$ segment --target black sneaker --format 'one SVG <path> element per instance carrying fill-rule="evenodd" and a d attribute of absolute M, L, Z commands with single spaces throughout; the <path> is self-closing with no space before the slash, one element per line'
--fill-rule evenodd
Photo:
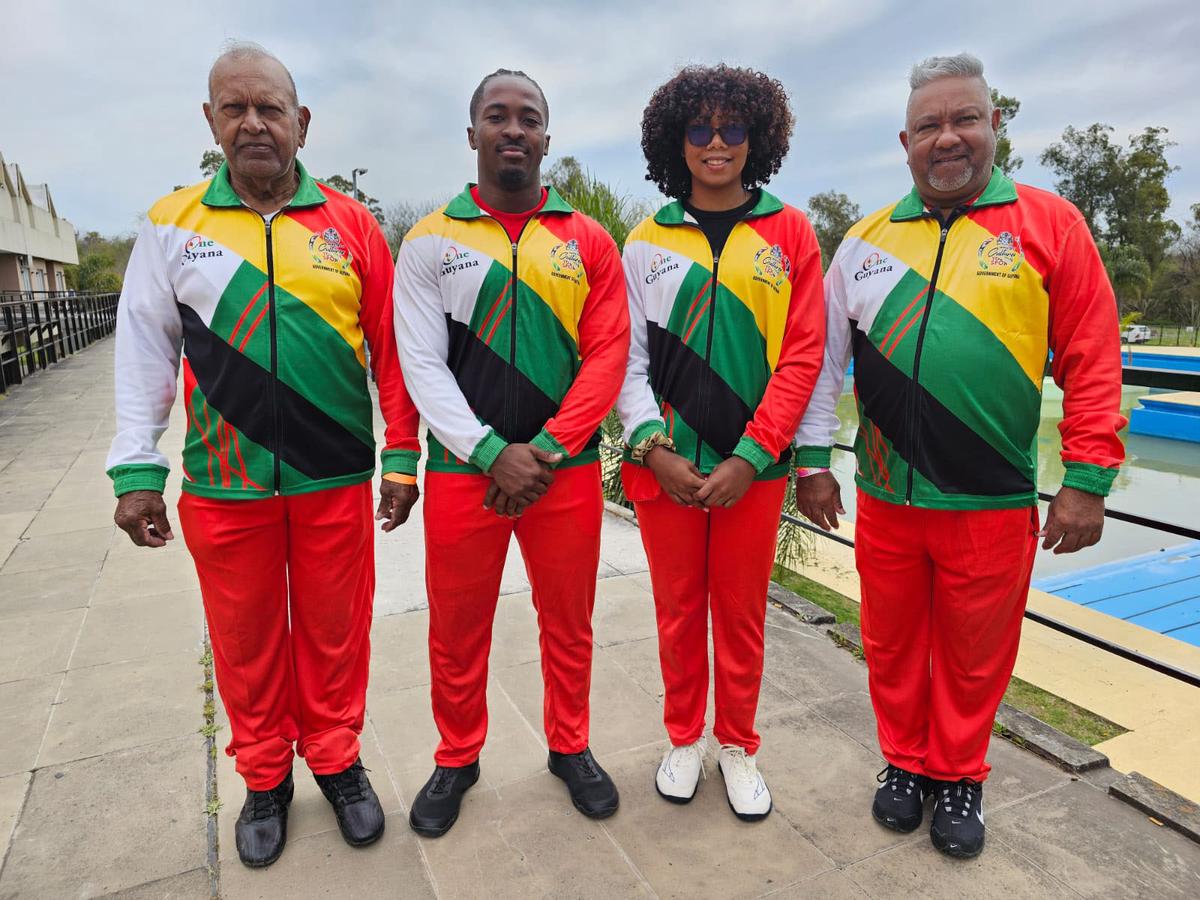
<path fill-rule="evenodd" d="M 889 828 L 902 833 L 908 833 L 916 829 L 922 823 L 924 802 L 930 784 L 926 777 L 889 764 L 876 777 L 881 784 L 876 792 L 871 812 L 876 821 Z"/>
<path fill-rule="evenodd" d="M 466 766 L 458 767 L 437 766 L 414 800 L 410 813 L 410 826 L 416 833 L 428 837 L 439 837 L 449 831 L 458 818 L 462 798 L 466 791 L 478 781 L 480 770 L 478 760 Z"/>
<path fill-rule="evenodd" d="M 605 818 L 615 813 L 619 805 L 619 794 L 612 780 L 595 760 L 589 747 L 579 753 L 565 754 L 549 751 L 548 767 L 550 772 L 564 781 L 569 791 L 572 802 L 576 809 L 587 817 L 598 819 Z"/>
<path fill-rule="evenodd" d="M 984 847 L 985 829 L 982 807 L 982 784 L 965 778 L 958 781 L 934 781 L 933 789 L 936 805 L 933 814 L 930 835 L 932 843 L 940 851 L 955 858 L 971 858 L 977 856 Z"/>
<path fill-rule="evenodd" d="M 245 802 L 235 825 L 235 842 L 239 857 L 245 866 L 257 868 L 269 866 L 277 860 L 283 851 L 286 841 L 288 807 L 293 797 L 294 785 L 291 772 L 274 788 L 264 791 L 248 790 Z"/>
<path fill-rule="evenodd" d="M 378 798 L 371 785 L 361 761 L 357 760 L 350 767 L 339 773 L 328 775 L 313 775 L 325 797 L 333 806 L 340 831 L 345 841 L 352 846 L 365 846 L 375 842 L 384 832 L 385 818 Z"/>

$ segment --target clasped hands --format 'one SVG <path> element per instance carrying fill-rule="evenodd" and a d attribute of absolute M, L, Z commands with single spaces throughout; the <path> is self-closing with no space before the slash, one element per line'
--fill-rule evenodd
<path fill-rule="evenodd" d="M 552 466 L 563 458 L 561 453 L 547 451 L 528 443 L 516 443 L 507 445 L 493 463 L 489 471 L 492 481 L 487 490 L 483 503 L 484 509 L 494 509 L 497 514 L 505 517 L 514 518 L 523 514 L 527 507 L 542 497 L 553 482 Z"/>
<path fill-rule="evenodd" d="M 738 456 L 733 456 L 717 465 L 707 477 L 701 474 L 693 462 L 665 447 L 652 448 L 646 455 L 644 461 L 654 474 L 659 484 L 668 497 L 680 505 L 709 510 L 715 508 L 729 508 L 737 503 L 751 486 L 757 473 L 750 463 Z"/>

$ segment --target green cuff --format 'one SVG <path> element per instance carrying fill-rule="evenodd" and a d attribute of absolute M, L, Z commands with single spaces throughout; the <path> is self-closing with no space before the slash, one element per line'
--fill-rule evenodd
<path fill-rule="evenodd" d="M 832 447 L 801 446 L 797 448 L 793 462 L 796 468 L 830 468 L 831 464 Z"/>
<path fill-rule="evenodd" d="M 420 452 L 408 450 L 385 449 L 381 453 L 380 461 L 381 465 L 381 474 L 395 473 L 416 476 Z"/>
<path fill-rule="evenodd" d="M 733 450 L 733 455 L 744 459 L 754 467 L 756 474 L 761 474 L 767 467 L 776 462 L 775 458 L 758 443 L 748 436 L 742 436 Z"/>
<path fill-rule="evenodd" d="M 114 484 L 114 493 L 116 497 L 135 491 L 146 490 L 162 493 L 165 487 L 169 471 L 166 467 L 152 464 L 132 464 L 116 466 L 106 471 Z"/>
<path fill-rule="evenodd" d="M 666 430 L 664 422 L 660 419 L 651 419 L 640 424 L 633 429 L 629 443 L 629 447 L 635 447 L 652 434 L 657 433 L 666 434 Z"/>
<path fill-rule="evenodd" d="M 490 471 L 492 465 L 503 450 L 507 447 L 508 443 L 493 430 L 489 430 L 486 436 L 479 441 L 469 458 L 469 462 L 486 473 Z"/>
<path fill-rule="evenodd" d="M 1112 484 L 1118 472 L 1117 466 L 1112 468 L 1081 462 L 1068 461 L 1063 464 L 1066 470 L 1062 483 L 1062 487 L 1068 487 L 1104 497 L 1109 494 Z"/>
<path fill-rule="evenodd" d="M 558 453 L 562 455 L 562 459 L 560 463 L 567 460 L 569 455 L 565 447 L 544 428 L 530 441 L 531 445 L 549 453 Z"/>

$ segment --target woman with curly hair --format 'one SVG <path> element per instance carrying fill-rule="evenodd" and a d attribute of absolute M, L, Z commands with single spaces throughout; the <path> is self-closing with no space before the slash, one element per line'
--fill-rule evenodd
<path fill-rule="evenodd" d="M 656 610 L 665 698 L 664 720 L 671 743 L 656 774 L 656 790 L 669 801 L 685 804 L 693 798 L 702 768 L 708 683 L 708 618 L 711 609 L 715 678 L 715 737 L 720 746 L 718 761 L 731 807 L 740 820 L 759 820 L 771 812 L 771 796 L 755 763 L 760 740 L 754 726 L 763 667 L 766 597 L 795 432 L 822 365 L 825 323 L 819 246 L 806 216 L 762 189 L 787 154 L 793 119 L 782 84 L 759 72 L 720 65 L 686 68 L 654 92 L 642 119 L 642 143 L 650 179 L 673 200 L 630 233 L 623 256 L 632 322 L 632 347 L 618 407 L 627 446 L 622 475 L 627 496 L 634 502 L 649 563 Z"/>

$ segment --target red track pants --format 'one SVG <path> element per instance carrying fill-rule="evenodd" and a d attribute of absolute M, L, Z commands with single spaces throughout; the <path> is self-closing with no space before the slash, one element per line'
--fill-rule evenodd
<path fill-rule="evenodd" d="M 182 530 L 197 568 L 210 635 L 217 687 L 230 719 L 231 739 L 226 749 L 251 790 L 274 788 L 292 769 L 293 744 L 315 774 L 331 774 L 347 768 L 359 755 L 359 736 L 363 726 L 369 662 L 369 635 L 375 579 L 370 482 L 299 495 L 250 500 L 216 500 L 184 493 L 178 506 Z"/>
<path fill-rule="evenodd" d="M 483 475 L 432 472 L 426 473 L 423 515 L 426 546 L 426 577 L 430 614 L 429 644 L 433 715 L 441 737 L 435 756 L 436 765 L 461 766 L 475 762 L 484 744 L 488 721 L 486 695 L 489 652 L 502 572 L 511 536 L 515 534 L 525 563 L 538 620 L 544 692 L 544 726 L 549 748 L 560 753 L 577 753 L 588 747 L 592 638 L 591 619 L 595 593 L 603 503 L 599 463 L 559 469 L 548 492 L 517 519 L 506 519 L 481 506 L 491 480 Z"/>
<path fill-rule="evenodd" d="M 994 717 L 1014 668 L 1035 551 L 1038 518 L 1037 507 L 995 510 L 934 510 L 896 505 L 858 491 L 855 556 L 861 581 L 861 629 L 882 756 L 895 766 L 939 780 L 986 779 L 990 768 L 985 759 Z"/>
<path fill-rule="evenodd" d="M 766 596 L 774 560 L 779 520 L 787 478 L 755 482 L 735 506 L 707 511 L 678 505 L 659 490 L 656 498 L 634 502 L 649 563 L 658 626 L 660 661 L 664 685 L 664 722 L 672 745 L 681 746 L 698 740 L 704 731 L 708 684 L 708 621 L 711 608 L 714 665 L 715 709 L 714 735 L 719 743 L 741 746 L 750 754 L 756 754 L 761 740 L 754 727 L 763 670 Z M 649 472 L 626 465 L 625 480 L 631 497 L 640 496 L 635 481 L 644 482 Z"/>

